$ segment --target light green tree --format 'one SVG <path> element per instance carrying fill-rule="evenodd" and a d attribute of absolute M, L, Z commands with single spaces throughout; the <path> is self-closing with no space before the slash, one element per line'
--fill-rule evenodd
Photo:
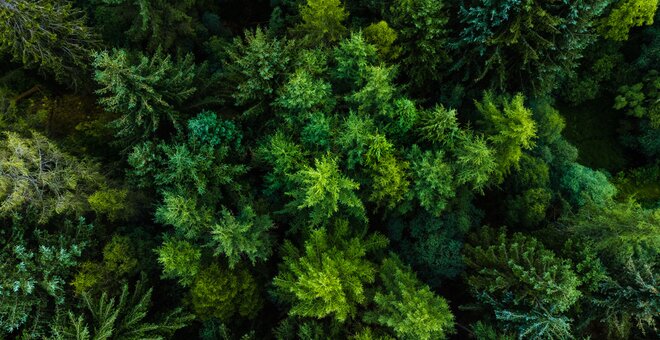
<path fill-rule="evenodd" d="M 653 24 L 655 13 L 658 7 L 658 0 L 626 0 L 614 2 L 608 14 L 599 20 L 598 25 L 599 33 L 605 37 L 612 40 L 621 41 L 628 39 L 629 31 L 634 27 Z"/>
<path fill-rule="evenodd" d="M 289 242 L 285 243 L 283 260 L 278 274 L 273 281 L 278 299 L 291 304 L 289 315 L 316 318 L 331 317 L 340 322 L 355 317 L 358 306 L 367 304 L 367 285 L 374 282 L 377 267 L 366 258 L 368 252 L 385 247 L 388 240 L 380 234 L 374 234 L 367 237 L 350 236 L 347 221 L 340 221 L 334 226 L 334 231 L 330 234 L 324 227 L 313 231 L 300 251 Z"/>
<path fill-rule="evenodd" d="M 0 217 L 8 217 L 15 213 L 19 213 L 26 218 L 33 218 L 39 223 L 44 224 L 55 214 L 79 213 L 90 210 L 87 199 L 105 184 L 105 178 L 99 173 L 98 165 L 90 161 L 78 159 L 61 151 L 56 145 L 45 137 L 35 132 L 28 137 L 24 137 L 12 132 L 6 132 L 0 141 Z"/>
<path fill-rule="evenodd" d="M 158 261 L 163 267 L 162 278 L 172 278 L 177 279 L 180 284 L 185 287 L 191 285 L 200 269 L 202 252 L 200 248 L 185 240 L 181 240 L 171 237 L 166 237 L 161 247 L 155 250 L 158 255 Z"/>
<path fill-rule="evenodd" d="M 418 339 L 422 340 L 443 339 L 453 332 L 454 318 L 449 308 L 447 301 L 431 292 L 429 287 L 420 282 L 410 268 L 405 266 L 395 255 L 384 260 L 379 271 L 382 286 L 374 296 L 375 310 L 365 313 L 365 321 L 371 322 L 391 328 L 399 339 Z"/>
<path fill-rule="evenodd" d="M 377 23 L 374 23 L 366 27 L 363 31 L 365 39 L 376 47 L 381 60 L 392 60 L 398 58 L 401 52 L 401 47 L 395 44 L 398 35 L 395 30 L 390 27 L 387 22 L 382 20 Z"/>
<path fill-rule="evenodd" d="M 295 32 L 302 36 L 303 40 L 312 45 L 325 42 L 334 43 L 344 36 L 348 31 L 343 24 L 348 15 L 340 0 L 307 0 L 306 5 L 301 6 L 300 11 L 300 15 L 302 22 L 294 28 Z"/>
<path fill-rule="evenodd" d="M 0 4 L 0 52 L 5 51 L 16 61 L 21 63 L 30 68 L 34 67 L 53 74 L 57 79 L 75 86 L 83 80 L 84 70 L 88 70 L 88 61 L 90 53 L 97 43 L 97 38 L 91 29 L 85 25 L 84 15 L 80 10 L 74 7 L 67 1 L 45 0 L 2 0 Z"/>
<path fill-rule="evenodd" d="M 476 108 L 484 116 L 484 123 L 487 130 L 488 141 L 492 144 L 495 151 L 495 157 L 498 163 L 497 173 L 500 183 L 510 171 L 511 167 L 517 167 L 523 151 L 531 149 L 535 144 L 536 133 L 537 129 L 536 124 L 532 117 L 532 111 L 523 104 L 525 99 L 522 94 L 518 94 L 511 98 L 503 95 L 496 96 L 491 92 L 485 92 L 481 101 L 475 101 Z"/>
<path fill-rule="evenodd" d="M 315 159 L 315 168 L 307 166 L 290 176 L 295 188 L 285 194 L 293 198 L 286 206 L 286 211 L 293 212 L 301 210 L 309 211 L 309 223 L 314 226 L 320 225 L 339 212 L 341 205 L 343 213 L 366 220 L 363 203 L 354 191 L 359 189 L 359 184 L 340 172 L 337 158 L 331 155 L 324 155 L 319 159 Z"/>

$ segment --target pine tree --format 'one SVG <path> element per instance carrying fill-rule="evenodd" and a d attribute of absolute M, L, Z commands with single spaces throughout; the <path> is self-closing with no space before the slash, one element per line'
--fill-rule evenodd
<path fill-rule="evenodd" d="M 367 42 L 362 34 L 354 32 L 348 37 L 340 41 L 337 47 L 334 48 L 333 54 L 335 65 L 331 72 L 332 76 L 340 85 L 340 89 L 344 88 L 349 89 L 356 90 L 363 86 L 367 79 L 368 75 L 368 66 L 375 65 L 377 58 L 377 51 L 375 47 Z"/>
<path fill-rule="evenodd" d="M 401 59 L 404 74 L 409 75 L 413 84 L 419 88 L 431 81 L 436 81 L 441 79 L 445 65 L 451 60 L 448 54 L 448 30 L 446 26 L 449 20 L 448 12 L 443 1 L 429 0 L 394 0 L 389 10 L 389 21 L 398 33 L 398 39 L 402 48 Z"/>
<path fill-rule="evenodd" d="M 451 166 L 443 161 L 444 154 L 440 151 L 433 152 L 429 151 L 422 152 L 418 147 L 413 146 L 409 156 L 411 167 L 413 185 L 411 189 L 412 192 L 418 200 L 420 205 L 430 213 L 435 216 L 440 216 L 447 206 L 449 200 L 453 198 L 455 194 L 455 185 Z"/>
<path fill-rule="evenodd" d="M 264 261 L 268 259 L 271 254 L 272 241 L 267 232 L 274 227 L 271 219 L 266 215 L 257 215 L 251 206 L 245 204 L 241 209 L 239 216 L 235 216 L 225 208 L 221 213 L 221 217 L 218 222 L 211 227 L 212 242 L 215 248 L 215 255 L 223 254 L 227 257 L 230 269 L 233 269 L 241 259 L 246 258 L 254 265 L 258 261 Z"/>
<path fill-rule="evenodd" d="M 366 286 L 374 281 L 377 267 L 366 258 L 368 252 L 384 247 L 387 243 L 387 239 L 377 233 L 366 237 L 350 236 L 347 221 L 340 221 L 335 224 L 332 234 L 322 228 L 312 231 L 302 250 L 298 250 L 289 242 L 285 243 L 283 260 L 278 275 L 274 278 L 275 294 L 280 301 L 292 304 L 288 315 L 315 318 L 331 317 L 340 322 L 355 317 L 358 306 L 367 304 Z"/>
<path fill-rule="evenodd" d="M 321 225 L 340 211 L 340 204 L 342 208 L 342 213 L 362 219 L 366 219 L 363 203 L 354 191 L 359 188 L 359 184 L 342 174 L 339 169 L 337 158 L 331 155 L 326 155 L 319 159 L 315 159 L 315 168 L 306 166 L 294 174 L 289 175 L 296 188 L 286 194 L 294 199 L 286 204 L 286 211 L 293 212 L 300 210 L 309 211 L 309 223 L 313 226 Z"/>
<path fill-rule="evenodd" d="M 144 290 L 142 283 L 138 282 L 133 292 L 129 294 L 128 285 L 124 285 L 119 297 L 109 298 L 105 292 L 97 299 L 84 293 L 82 298 L 86 311 L 80 314 L 69 311 L 65 313 L 60 313 L 51 328 L 52 334 L 49 339 L 132 339 L 164 339 L 173 335 L 177 330 L 185 327 L 193 319 L 192 315 L 185 314 L 181 309 L 176 309 L 168 313 L 155 322 L 148 322 L 146 319 L 149 314 L 149 306 L 151 302 L 152 289 Z"/>
<path fill-rule="evenodd" d="M 658 0 L 627 0 L 615 2 L 611 5 L 606 16 L 600 19 L 597 24 L 600 34 L 609 39 L 620 41 L 628 39 L 629 31 L 634 27 L 654 24 L 653 23 L 654 16 L 658 7 Z"/>
<path fill-rule="evenodd" d="M 90 246 L 93 226 L 81 218 L 76 222 L 67 220 L 53 224 L 51 233 L 39 226 L 16 218 L 11 224 L 2 219 L 4 234 L 0 241 L 0 323 L 0 337 L 10 336 L 22 329 L 26 336 L 36 338 L 43 337 L 53 306 L 62 307 L 67 301 L 67 284 L 86 249 Z"/>
<path fill-rule="evenodd" d="M 529 150 L 535 145 L 535 141 L 537 129 L 536 124 L 532 117 L 532 111 L 524 106 L 524 95 L 518 94 L 511 98 L 504 96 L 494 96 L 492 92 L 485 92 L 482 101 L 475 101 L 476 108 L 484 116 L 484 123 L 487 130 L 488 141 L 492 144 L 496 152 L 495 157 L 498 162 L 497 174 L 500 183 L 509 172 L 511 167 L 517 167 L 524 149 Z"/>
<path fill-rule="evenodd" d="M 38 68 L 54 75 L 59 80 L 75 86 L 83 80 L 84 71 L 88 69 L 88 59 L 92 50 L 97 44 L 97 38 L 91 29 L 86 26 L 82 11 L 73 7 L 69 2 L 48 0 L 2 0 L 0 4 L 0 51 L 6 51 L 14 60 L 22 63 L 28 68 Z"/>
<path fill-rule="evenodd" d="M 35 219 L 38 223 L 45 224 L 54 214 L 76 214 L 89 211 L 88 198 L 105 183 L 105 179 L 99 172 L 98 164 L 85 160 L 80 160 L 63 152 L 52 142 L 45 137 L 35 132 L 28 137 L 24 137 L 12 132 L 5 132 L 4 137 L 0 144 L 0 217 L 7 217 L 17 213 L 28 219 Z"/>
<path fill-rule="evenodd" d="M 163 125 L 170 124 L 176 127 L 180 124 L 178 109 L 182 103 L 194 93 L 196 89 L 193 85 L 196 69 L 190 54 L 181 60 L 172 61 L 172 57 L 164 54 L 159 50 L 151 58 L 140 53 L 132 54 L 124 50 L 95 52 L 93 65 L 96 70 L 94 79 L 102 86 L 97 92 L 100 97 L 99 102 L 106 110 L 122 115 L 119 119 L 112 123 L 117 131 L 116 136 L 129 139 L 124 143 L 131 146 L 138 140 L 150 139 Z"/>
<path fill-rule="evenodd" d="M 134 42 L 146 42 L 147 50 L 154 51 L 159 48 L 170 49 L 178 42 L 195 37 L 195 23 L 193 19 L 193 10 L 198 1 L 194 0 L 100 0 L 101 2 L 111 6 L 111 11 L 116 11 L 125 16 L 129 14 L 132 21 L 131 27 L 124 33 Z"/>
<path fill-rule="evenodd" d="M 216 318 L 225 321 L 237 316 L 252 318 L 256 316 L 263 303 L 256 282 L 250 273 L 244 269 L 238 269 L 230 270 L 215 263 L 200 270 L 191 287 L 191 296 L 193 307 L 199 318 L 203 319 Z"/>
<path fill-rule="evenodd" d="M 307 0 L 306 5 L 300 7 L 300 16 L 303 22 L 294 28 L 294 31 L 298 33 L 306 43 L 312 46 L 321 43 L 334 43 L 347 33 L 347 29 L 343 24 L 348 15 L 341 3 L 340 0 Z"/>
<path fill-rule="evenodd" d="M 396 256 L 391 256 L 383 261 L 379 274 L 383 287 L 374 295 L 375 310 L 365 315 L 365 320 L 371 322 L 391 328 L 399 339 L 444 339 L 449 334 L 453 333 L 454 318 L 446 301 L 432 293 L 428 287 L 420 282 L 410 268 L 406 267 Z"/>
<path fill-rule="evenodd" d="M 386 21 L 381 20 L 377 23 L 374 23 L 366 27 L 363 32 L 365 39 L 377 48 L 380 59 L 384 61 L 394 60 L 398 58 L 402 50 L 400 46 L 394 43 L 397 41 L 398 35 L 396 31 L 390 27 Z"/>
<path fill-rule="evenodd" d="M 283 81 L 292 61 L 293 43 L 285 39 L 272 38 L 269 34 L 258 27 L 254 32 L 246 30 L 244 39 L 236 38 L 226 51 L 227 55 L 225 66 L 226 77 L 231 85 L 229 88 L 236 105 L 247 106 L 246 114 L 263 112 L 271 102 L 275 94 L 277 88 Z"/>
<path fill-rule="evenodd" d="M 547 94 L 559 85 L 559 79 L 571 73 L 579 61 L 586 46 L 595 40 L 595 35 L 589 34 L 595 20 L 602 12 L 609 2 L 600 0 L 581 0 L 558 4 L 546 2 L 509 0 L 504 1 L 476 0 L 460 6 L 459 14 L 462 25 L 459 39 L 453 45 L 460 57 L 454 69 L 460 69 L 467 78 L 482 84 L 482 88 L 488 88 L 511 92 L 523 91 L 537 95 Z"/>
<path fill-rule="evenodd" d="M 167 278 L 178 279 L 179 284 L 185 287 L 191 285 L 200 269 L 202 253 L 200 248 L 185 240 L 181 240 L 171 237 L 166 237 L 162 245 L 156 251 L 158 254 L 158 261 L 163 267 L 162 278 Z"/>
<path fill-rule="evenodd" d="M 504 231 L 497 231 L 484 227 L 481 231 L 472 235 L 470 243 L 465 246 L 465 262 L 470 270 L 466 281 L 479 302 L 492 308 L 497 319 L 508 329 L 515 330 L 529 338 L 544 338 L 555 332 L 567 337 L 570 333 L 569 319 L 564 315 L 576 302 L 582 293 L 578 289 L 580 282 L 569 261 L 559 258 L 551 251 L 546 249 L 537 239 L 516 233 L 508 237 Z"/>

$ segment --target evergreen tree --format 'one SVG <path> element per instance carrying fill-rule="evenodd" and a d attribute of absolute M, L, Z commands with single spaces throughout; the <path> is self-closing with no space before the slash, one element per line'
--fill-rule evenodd
<path fill-rule="evenodd" d="M 387 239 L 377 233 L 366 237 L 350 236 L 347 221 L 337 221 L 331 234 L 324 227 L 312 231 L 302 250 L 298 250 L 289 242 L 285 243 L 283 259 L 278 275 L 274 278 L 275 294 L 280 301 L 292 304 L 288 315 L 315 318 L 331 317 L 340 322 L 355 317 L 358 306 L 367 304 L 367 285 L 375 282 L 376 266 L 365 257 L 369 252 L 384 247 L 387 243 Z"/>
<path fill-rule="evenodd" d="M 366 314 L 365 320 L 391 328 L 399 339 L 443 339 L 453 332 L 453 316 L 446 301 L 442 298 L 435 295 L 431 292 L 428 286 L 421 284 L 409 267 L 405 267 L 397 257 L 393 256 L 384 260 L 379 272 L 383 287 L 383 291 L 377 292 L 374 298 L 376 309 L 372 312 Z"/>
<path fill-rule="evenodd" d="M 273 226 L 272 222 L 267 215 L 257 215 L 249 204 L 242 207 L 241 213 L 237 216 L 232 215 L 232 213 L 225 209 L 221 212 L 222 217 L 218 224 L 214 224 L 211 228 L 212 239 L 215 246 L 215 255 L 222 254 L 228 257 L 229 267 L 232 269 L 242 258 L 246 257 L 253 265 L 258 261 L 264 261 L 268 259 L 271 254 L 271 245 L 272 241 L 267 233 Z"/>
<path fill-rule="evenodd" d="M 87 199 L 106 182 L 99 172 L 98 165 L 86 160 L 81 160 L 61 151 L 53 142 L 33 131 L 28 138 L 12 132 L 5 132 L 4 137 L 0 144 L 0 217 L 9 217 L 17 213 L 27 219 L 33 219 L 42 224 L 46 223 L 54 214 L 77 214 L 90 210 Z"/>
<path fill-rule="evenodd" d="M 421 152 L 419 148 L 413 146 L 411 153 L 411 168 L 413 176 L 413 186 L 411 190 L 419 201 L 419 204 L 434 216 L 440 216 L 445 209 L 450 199 L 454 197 L 455 193 L 454 191 L 455 187 L 452 170 L 451 166 L 443 161 L 443 153 L 437 151 L 434 153 L 430 151 Z"/>
<path fill-rule="evenodd" d="M 227 59 L 224 64 L 226 77 L 232 85 L 229 90 L 237 105 L 246 105 L 248 110 L 244 113 L 260 113 L 268 106 L 274 96 L 277 85 L 282 82 L 292 60 L 293 43 L 285 39 L 279 39 L 272 37 L 258 27 L 254 32 L 246 30 L 244 39 L 236 38 L 226 51 Z"/>
<path fill-rule="evenodd" d="M 163 124 L 171 124 L 176 127 L 180 125 L 178 107 L 196 91 L 193 85 L 195 74 L 195 66 L 190 55 L 173 63 L 171 56 L 164 55 L 160 50 L 150 57 L 140 54 L 131 54 L 124 50 L 114 50 L 94 53 L 95 80 L 102 86 L 97 92 L 101 97 L 99 102 L 107 110 L 122 115 L 119 119 L 112 123 L 117 131 L 116 136 L 129 139 L 124 144 L 132 145 L 138 140 L 150 139 Z"/>
<path fill-rule="evenodd" d="M 294 31 L 301 35 L 303 40 L 310 45 L 327 42 L 332 43 L 337 41 L 348 32 L 343 23 L 349 15 L 339 0 L 307 0 L 306 5 L 300 7 L 300 16 L 303 22 L 294 28 Z"/>
<path fill-rule="evenodd" d="M 51 232 L 25 221 L 15 219 L 12 224 L 3 219 L 3 236 L 0 240 L 0 308 L 0 336 L 24 336 L 30 338 L 40 338 L 45 335 L 47 326 L 51 319 L 53 306 L 62 307 L 67 305 L 67 284 L 80 261 L 84 251 L 91 245 L 93 227 L 82 218 L 76 223 L 68 221 L 54 223 Z"/>
<path fill-rule="evenodd" d="M 390 27 L 386 21 L 381 20 L 377 23 L 374 23 L 366 27 L 363 32 L 365 39 L 377 48 L 380 59 L 384 61 L 397 59 L 402 51 L 401 46 L 394 43 L 397 41 L 398 35 L 396 31 Z"/>
<path fill-rule="evenodd" d="M 2 0 L 0 4 L 0 52 L 6 52 L 15 60 L 30 68 L 36 68 L 52 74 L 59 80 L 75 86 L 84 80 L 83 76 L 88 68 L 88 60 L 90 52 L 98 45 L 98 39 L 90 28 L 86 26 L 82 11 L 74 7 L 67 1 L 41 0 Z"/>
<path fill-rule="evenodd" d="M 193 37 L 197 33 L 195 28 L 196 24 L 193 18 L 193 11 L 199 0 L 104 0 L 96 0 L 109 6 L 111 11 L 120 13 L 125 16 L 129 14 L 132 22 L 129 29 L 124 33 L 134 42 L 146 42 L 147 50 L 154 51 L 159 48 L 170 49 L 174 44 Z M 103 18 L 96 18 L 104 21 Z"/>
<path fill-rule="evenodd" d="M 471 237 L 471 242 L 465 246 L 465 262 L 470 270 L 467 278 L 467 282 L 479 302 L 492 308 L 496 317 L 507 329 L 516 330 L 521 336 L 533 338 L 562 337 L 570 337 L 570 320 L 564 315 L 576 302 L 581 294 L 578 288 L 580 282 L 569 261 L 557 257 L 552 251 L 548 250 L 536 239 L 517 233 L 508 238 L 504 231 L 497 232 L 487 227 Z"/>
<path fill-rule="evenodd" d="M 190 290 L 193 307 L 199 318 L 206 319 L 213 317 L 225 321 L 238 316 L 250 318 L 254 318 L 257 314 L 262 305 L 262 299 L 258 291 L 258 287 L 254 279 L 250 273 L 244 269 L 229 270 L 215 263 L 214 263 L 200 270 L 193 283 Z"/>
<path fill-rule="evenodd" d="M 469 74 L 464 78 L 484 84 L 483 86 L 501 91 L 524 91 L 536 94 L 546 94 L 559 85 L 558 79 L 567 75 L 576 67 L 584 48 L 594 41 L 594 35 L 590 33 L 595 20 L 602 12 L 609 2 L 600 0 L 582 0 L 558 4 L 528 0 L 493 1 L 487 0 L 477 0 L 468 2 L 460 6 L 459 16 L 462 25 L 459 37 L 454 44 L 457 54 L 461 56 L 454 69 L 458 69 Z"/>
<path fill-rule="evenodd" d="M 176 309 L 170 312 L 155 322 L 147 322 L 146 318 L 149 313 L 149 306 L 151 301 L 152 289 L 144 290 L 142 283 L 138 282 L 133 292 L 129 293 L 128 286 L 124 285 L 118 299 L 109 297 L 105 292 L 97 299 L 85 294 L 82 298 L 86 310 L 81 314 L 77 314 L 72 311 L 65 313 L 60 313 L 51 328 L 52 335 L 48 339 L 136 339 L 164 339 L 173 335 L 177 330 L 185 327 L 193 319 L 192 315 L 185 314 L 181 309 Z"/>
<path fill-rule="evenodd" d="M 658 7 L 658 0 L 626 0 L 615 2 L 611 5 L 606 16 L 600 19 L 597 24 L 600 33 L 606 38 L 614 40 L 627 40 L 629 35 L 629 31 L 634 27 L 653 24 L 654 16 Z"/>
<path fill-rule="evenodd" d="M 162 278 L 172 278 L 178 279 L 179 284 L 185 287 L 191 285 L 200 269 L 201 263 L 201 258 L 202 254 L 200 249 L 186 240 L 180 240 L 168 237 L 164 241 L 161 247 L 156 250 L 159 256 L 158 261 L 163 267 Z"/>
<path fill-rule="evenodd" d="M 347 210 L 341 210 L 344 214 L 362 219 L 366 219 L 363 203 L 354 191 L 359 188 L 359 184 L 342 174 L 339 170 L 337 158 L 330 155 L 326 155 L 319 159 L 315 159 L 315 168 L 306 166 L 294 174 L 290 174 L 292 182 L 296 184 L 294 189 L 286 194 L 294 199 L 286 204 L 286 211 L 293 212 L 300 210 L 309 211 L 309 223 L 313 226 L 319 226 L 339 212 L 340 205 Z"/>
<path fill-rule="evenodd" d="M 404 74 L 409 75 L 412 83 L 418 88 L 424 85 L 429 81 L 436 81 L 441 79 L 443 70 L 450 60 L 448 53 L 448 30 L 446 26 L 449 20 L 448 12 L 443 1 L 427 0 L 394 0 L 389 10 L 389 21 L 398 33 L 398 39 L 402 48 L 401 61 L 404 70 Z"/>
<path fill-rule="evenodd" d="M 524 98 L 522 94 L 518 94 L 512 98 L 504 96 L 499 96 L 495 97 L 492 92 L 485 92 L 481 102 L 475 101 L 476 108 L 483 115 L 488 137 L 488 141 L 492 144 L 495 150 L 495 157 L 498 162 L 497 176 L 500 183 L 509 172 L 512 166 L 517 168 L 523 149 L 529 150 L 535 145 L 534 140 L 536 136 L 537 129 L 536 124 L 532 117 L 532 111 L 524 106 Z"/>

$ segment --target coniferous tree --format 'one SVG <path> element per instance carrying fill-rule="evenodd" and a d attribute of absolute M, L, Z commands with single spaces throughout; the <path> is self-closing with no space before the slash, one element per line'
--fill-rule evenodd
<path fill-rule="evenodd" d="M 427 82 L 440 80 L 442 76 L 442 69 L 449 63 L 450 58 L 447 52 L 449 46 L 448 41 L 448 30 L 446 26 L 449 20 L 448 11 L 445 7 L 444 1 L 424 0 L 394 0 L 389 10 L 389 20 L 394 28 L 398 33 L 398 39 L 402 48 L 401 61 L 406 73 L 410 77 L 413 84 L 418 88 L 422 86 Z"/>
<path fill-rule="evenodd" d="M 185 313 L 180 309 L 173 310 L 155 322 L 148 322 L 147 317 L 151 301 L 152 289 L 145 290 L 139 281 L 131 294 L 128 289 L 128 285 L 124 285 L 119 296 L 110 298 L 105 292 L 98 299 L 85 294 L 81 298 L 86 309 L 81 315 L 71 311 L 60 314 L 51 328 L 52 335 L 48 339 L 137 339 L 164 339 L 172 336 L 175 331 L 184 327 L 192 320 L 193 316 Z"/>
<path fill-rule="evenodd" d="M 312 231 L 302 250 L 296 249 L 290 242 L 284 245 L 284 255 L 279 274 L 274 278 L 275 293 L 279 300 L 292 304 L 289 315 L 314 318 L 331 317 L 340 322 L 355 317 L 358 306 L 367 304 L 366 286 L 375 281 L 376 266 L 366 258 L 368 252 L 384 247 L 387 243 L 387 239 L 377 233 L 366 237 L 350 237 L 347 221 L 338 221 L 330 233 L 324 227 Z"/>
<path fill-rule="evenodd" d="M 302 22 L 293 29 L 302 36 L 302 39 L 311 45 L 327 42 L 332 43 L 337 41 L 348 32 L 343 23 L 349 15 L 339 0 L 307 0 L 307 4 L 300 7 L 300 15 Z"/>
<path fill-rule="evenodd" d="M 170 124 L 176 127 L 181 123 L 177 108 L 196 91 L 193 82 L 195 75 L 195 66 L 190 55 L 173 63 L 171 56 L 164 55 L 160 50 L 150 57 L 140 54 L 131 54 L 125 50 L 102 51 L 94 54 L 95 79 L 102 87 L 96 92 L 101 96 L 99 103 L 109 110 L 122 116 L 112 123 L 116 130 L 116 136 L 129 139 L 123 144 L 131 145 L 140 140 L 150 139 L 165 124 Z"/>
<path fill-rule="evenodd" d="M 658 7 L 658 0 L 627 0 L 625 1 L 615 2 L 611 5 L 606 16 L 600 19 L 597 24 L 599 32 L 606 38 L 614 40 L 627 40 L 629 35 L 629 31 L 634 27 L 653 24 L 654 16 Z"/>
<path fill-rule="evenodd" d="M 292 180 L 295 185 L 295 189 L 285 193 L 294 199 L 287 204 L 287 211 L 294 212 L 300 210 L 309 211 L 309 223 L 314 226 L 321 225 L 340 211 L 340 204 L 343 208 L 341 213 L 362 219 L 366 219 L 363 203 L 354 191 L 359 188 L 359 184 L 344 175 L 339 171 L 337 159 L 329 154 L 319 159 L 315 159 L 315 168 L 307 166 L 295 173 L 290 175 Z"/>
<path fill-rule="evenodd" d="M 469 72 L 465 78 L 470 81 L 483 83 L 485 87 L 502 91 L 524 91 L 534 94 L 546 94 L 559 85 L 558 79 L 567 75 L 575 68 L 582 55 L 583 49 L 595 40 L 591 32 L 594 21 L 602 12 L 609 2 L 600 0 L 583 0 L 558 4 L 528 0 L 518 1 L 501 1 L 477 0 L 468 2 L 460 6 L 459 14 L 462 25 L 459 37 L 454 44 L 460 58 L 454 68 Z"/>
<path fill-rule="evenodd" d="M 131 40 L 137 43 L 146 42 L 147 49 L 152 52 L 160 48 L 168 50 L 181 40 L 193 38 L 196 32 L 193 16 L 194 8 L 198 1 L 192 0 L 175 1 L 171 0 L 97 0 L 97 2 L 107 5 L 111 12 L 117 12 L 124 16 L 128 16 L 132 22 L 124 34 Z M 98 12 L 97 20 L 105 20 L 101 15 L 109 12 Z"/>
<path fill-rule="evenodd" d="M 536 136 L 537 129 L 536 124 L 532 117 L 532 111 L 524 106 L 524 98 L 521 93 L 511 98 L 504 96 L 499 96 L 495 97 L 492 92 L 485 92 L 482 101 L 475 101 L 476 108 L 484 117 L 484 123 L 486 126 L 488 139 L 495 149 L 495 156 L 498 162 L 497 176 L 499 183 L 510 171 L 511 167 L 517 167 L 522 154 L 522 150 L 526 149 L 529 150 L 535 145 L 534 140 Z"/>
<path fill-rule="evenodd" d="M 535 338 L 558 337 L 570 337 L 570 320 L 565 314 L 576 302 L 581 294 L 578 288 L 580 281 L 572 268 L 570 261 L 559 258 L 551 251 L 546 249 L 538 240 L 518 233 L 508 237 L 504 231 L 497 231 L 484 227 L 481 231 L 473 235 L 470 243 L 465 246 L 465 262 L 470 269 L 467 281 L 474 295 L 479 302 L 490 307 L 505 329 L 517 331 L 520 336 Z"/>
<path fill-rule="evenodd" d="M 40 0 L 2 0 L 0 6 L 0 52 L 5 51 L 15 60 L 30 68 L 38 68 L 54 75 L 58 79 L 74 86 L 85 80 L 82 76 L 86 74 L 85 70 L 88 70 L 88 60 L 90 52 L 97 46 L 98 40 L 91 28 L 86 26 L 83 13 L 66 1 Z"/>
<path fill-rule="evenodd" d="M 391 257 L 384 260 L 379 271 L 383 286 L 383 290 L 376 293 L 374 300 L 376 306 L 375 310 L 364 315 L 366 320 L 391 328 L 399 339 L 442 339 L 453 332 L 453 316 L 446 301 L 442 298 L 433 294 L 428 287 L 420 283 L 410 268 L 406 268 L 397 257 Z"/>
<path fill-rule="evenodd" d="M 46 223 L 53 215 L 71 213 L 75 214 L 90 210 L 87 199 L 104 184 L 104 177 L 99 173 L 98 164 L 85 160 L 80 160 L 62 151 L 51 141 L 36 132 L 32 132 L 30 137 L 24 137 L 12 132 L 6 132 L 0 144 L 0 217 L 9 217 L 13 214 L 22 214 L 25 219 L 33 219 L 40 223 Z"/>

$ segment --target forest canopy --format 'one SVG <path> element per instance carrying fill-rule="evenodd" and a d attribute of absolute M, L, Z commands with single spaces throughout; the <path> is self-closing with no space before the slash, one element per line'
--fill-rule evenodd
<path fill-rule="evenodd" d="M 658 0 L 466 0 L 0 0 L 0 339 L 410 339 L 658 339 L 660 335 L 660 16 Z"/>

